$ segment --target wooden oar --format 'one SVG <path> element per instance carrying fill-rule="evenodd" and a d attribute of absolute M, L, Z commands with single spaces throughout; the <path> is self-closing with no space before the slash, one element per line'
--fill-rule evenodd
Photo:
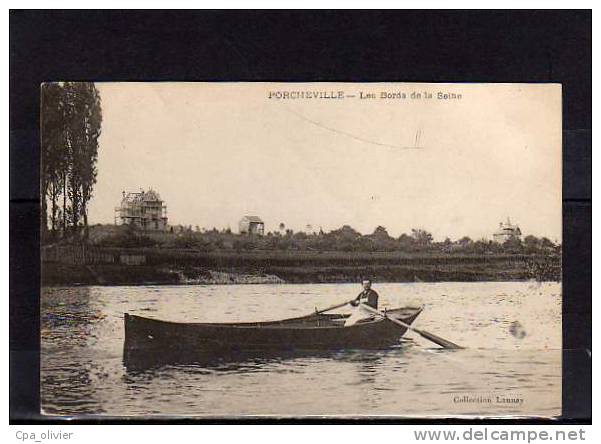
<path fill-rule="evenodd" d="M 398 325 L 406 328 L 418 334 L 424 338 L 439 345 L 444 348 L 449 349 L 462 349 L 464 348 L 452 342 L 431 333 L 414 327 L 402 321 L 392 318 L 381 312 L 363 303 L 361 307 L 372 313 L 381 316 Z"/>
<path fill-rule="evenodd" d="M 317 309 L 314 313 L 315 314 L 320 314 L 329 311 L 339 308 L 340 308 L 354 301 L 356 299 L 352 299 L 354 300 L 347 301 L 343 303 L 338 304 L 318 311 Z"/>

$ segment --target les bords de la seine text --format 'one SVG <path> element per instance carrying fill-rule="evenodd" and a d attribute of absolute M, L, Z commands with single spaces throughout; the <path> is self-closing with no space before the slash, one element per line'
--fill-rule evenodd
<path fill-rule="evenodd" d="M 342 100 L 349 99 L 372 100 L 438 100 L 442 101 L 453 100 L 462 100 L 464 96 L 460 93 L 443 91 L 400 91 L 382 90 L 377 92 L 371 91 L 359 91 L 350 93 L 343 90 L 322 90 L 298 89 L 296 90 L 270 90 L 267 95 L 268 99 L 273 100 Z"/>

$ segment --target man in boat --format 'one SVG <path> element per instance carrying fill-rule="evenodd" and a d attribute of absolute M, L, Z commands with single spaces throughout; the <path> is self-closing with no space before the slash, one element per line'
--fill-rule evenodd
<path fill-rule="evenodd" d="M 363 290 L 351 304 L 355 306 L 362 302 L 371 307 L 377 310 L 378 306 L 378 300 L 379 296 L 378 293 L 371 288 L 372 283 L 370 279 L 366 279 L 362 281 Z"/>

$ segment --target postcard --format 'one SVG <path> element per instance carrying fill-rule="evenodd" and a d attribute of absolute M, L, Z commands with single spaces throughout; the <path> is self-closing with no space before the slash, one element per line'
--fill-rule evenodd
<path fill-rule="evenodd" d="M 50 416 L 296 417 L 557 417 L 562 413 L 562 319 L 561 262 L 562 238 L 562 105 L 560 84 L 300 83 L 64 82 L 41 85 L 41 212 L 42 216 L 41 385 L 42 414 Z"/>

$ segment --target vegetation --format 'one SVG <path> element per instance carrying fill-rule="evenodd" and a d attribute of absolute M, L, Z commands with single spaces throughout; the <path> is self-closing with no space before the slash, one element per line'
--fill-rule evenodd
<path fill-rule="evenodd" d="M 533 279 L 541 281 L 561 281 L 561 247 L 544 238 L 529 236 L 522 241 L 515 239 L 502 244 L 482 240 L 474 241 L 466 237 L 453 241 L 434 242 L 430 233 L 417 229 L 396 238 L 389 236 L 383 226 L 368 235 L 362 235 L 350 227 L 345 227 L 326 233 L 305 234 L 287 231 L 259 236 L 234 234 L 229 230 L 195 231 L 190 227 L 178 233 L 140 231 L 127 226 L 102 225 L 90 227 L 89 248 L 115 259 L 111 264 L 46 262 L 43 271 L 45 285 L 53 285 L 74 283 L 107 285 L 151 283 L 160 284 L 186 283 L 191 279 L 198 283 L 215 283 L 214 272 L 226 273 L 228 282 L 240 282 L 240 276 L 262 276 L 269 282 L 275 277 L 289 283 L 356 282 L 367 276 L 379 282 L 506 281 Z M 121 255 L 144 255 L 145 266 L 132 266 L 120 263 Z"/>
<path fill-rule="evenodd" d="M 322 231 L 309 234 L 302 232 L 295 233 L 289 229 L 284 232 L 268 233 L 264 236 L 234 234 L 228 229 L 224 230 L 194 231 L 190 228 L 179 233 L 163 233 L 143 232 L 127 227 L 117 231 L 112 231 L 105 236 L 95 236 L 95 243 L 100 246 L 129 248 L 136 247 L 158 247 L 166 249 L 179 249 L 206 252 L 231 251 L 238 252 L 264 251 L 313 252 L 393 252 L 434 254 L 479 255 L 520 254 L 558 255 L 562 248 L 545 237 L 526 236 L 523 241 L 517 238 L 511 239 L 502 244 L 484 239 L 475 241 L 466 236 L 454 241 L 448 238 L 441 242 L 434 242 L 431 233 L 422 229 L 413 229 L 410 234 L 403 234 L 396 238 L 390 236 L 385 227 L 379 226 L 371 234 L 363 235 L 348 225 L 339 228 L 326 233 Z"/>
<path fill-rule="evenodd" d="M 99 93 L 93 83 L 84 82 L 43 83 L 41 91 L 41 210 L 43 238 L 55 237 L 60 233 L 76 233 L 82 227 L 88 227 L 87 206 L 92 196 L 97 174 L 96 165 L 98 153 L 98 139 L 100 134 L 102 118 Z"/>

